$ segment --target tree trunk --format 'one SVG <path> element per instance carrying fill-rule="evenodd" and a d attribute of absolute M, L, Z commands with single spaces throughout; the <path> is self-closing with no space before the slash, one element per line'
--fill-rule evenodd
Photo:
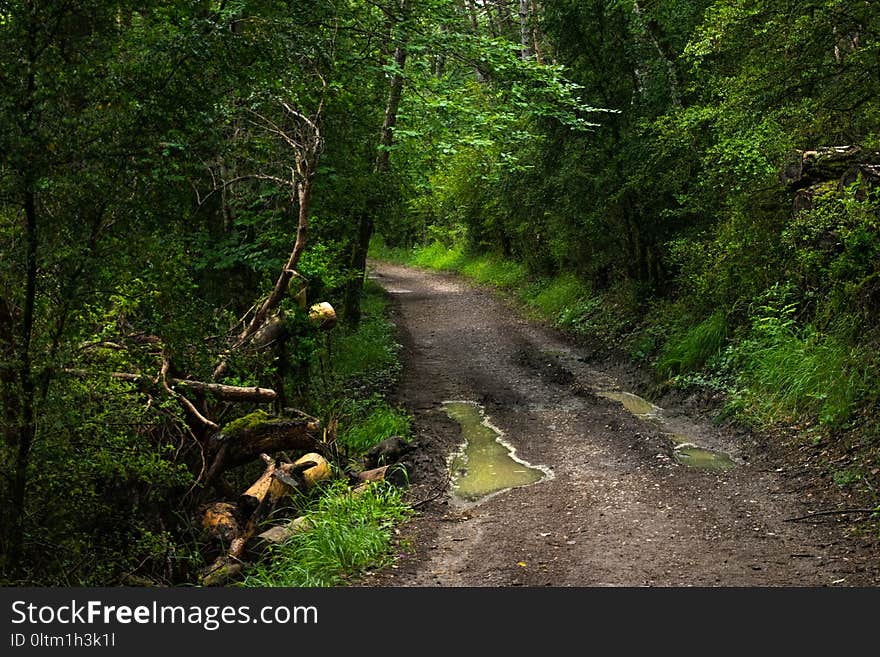
<path fill-rule="evenodd" d="M 530 7 L 529 0 L 520 0 L 519 16 L 520 26 L 521 50 L 521 56 L 522 60 L 531 59 L 534 55 L 532 46 L 533 40 L 531 28 L 530 11 Z"/>
<path fill-rule="evenodd" d="M 18 446 L 11 492 L 9 537 L 8 541 L 7 566 L 10 572 L 16 572 L 20 569 L 24 534 L 24 523 L 28 481 L 28 469 L 31 451 L 36 434 L 35 411 L 34 407 L 36 390 L 31 358 L 31 344 L 34 321 L 37 275 L 37 215 L 33 176 L 27 176 L 25 180 L 24 205 L 27 249 L 25 291 L 18 354 L 20 364 L 18 372 L 18 405 L 19 411 Z"/>
<path fill-rule="evenodd" d="M 543 64 L 544 62 L 544 56 L 542 50 L 541 44 L 543 37 L 538 27 L 533 23 L 531 26 L 532 40 L 535 58 L 538 63 Z M 538 15 L 538 9 L 534 0 L 530 0 L 531 12 L 531 16 L 533 17 Z"/>
<path fill-rule="evenodd" d="M 18 407 L 19 398 L 16 384 L 17 374 L 14 369 L 15 357 L 14 321 L 12 307 L 6 299 L 0 298 L 0 404 L 3 410 L 3 440 L 9 448 L 17 446 L 19 437 L 17 432 L 17 428 L 20 411 Z M 0 518 L 4 514 L 0 512 Z"/>
<path fill-rule="evenodd" d="M 471 24 L 473 34 L 479 34 L 479 23 L 477 11 L 474 0 L 466 0 L 466 8 Z"/>
<path fill-rule="evenodd" d="M 510 8 L 507 0 L 495 0 L 494 4 L 496 8 L 499 18 L 500 29 L 501 29 L 504 35 L 509 35 L 512 29 L 512 22 Z"/>
<path fill-rule="evenodd" d="M 368 207 L 366 211 L 358 217 L 358 230 L 352 253 L 351 266 L 352 278 L 347 282 L 344 302 L 345 308 L 345 322 L 354 327 L 358 326 L 361 320 L 361 299 L 366 268 L 366 263 L 369 244 L 374 228 L 372 207 Z"/>
<path fill-rule="evenodd" d="M 666 39 L 659 25 L 652 19 L 645 17 L 639 4 L 636 0 L 633 4 L 633 11 L 640 19 L 644 20 L 645 27 L 652 45 L 666 66 L 671 103 L 677 107 L 681 107 L 681 99 L 679 75 L 676 65 L 676 57 L 669 47 Z"/>
<path fill-rule="evenodd" d="M 404 81 L 403 72 L 408 55 L 407 46 L 407 36 L 403 35 L 400 42 L 395 49 L 394 58 L 396 69 L 391 81 L 380 138 L 380 147 L 375 166 L 375 171 L 381 174 L 386 173 L 390 167 L 390 149 L 393 144 L 394 137 L 393 133 L 402 96 Z"/>
<path fill-rule="evenodd" d="M 352 278 L 346 286 L 345 303 L 345 318 L 348 325 L 357 326 L 361 321 L 361 297 L 366 269 L 366 263 L 370 240 L 374 229 L 374 216 L 379 210 L 379 203 L 372 202 L 359 218 L 357 235 L 352 251 L 350 266 Z M 374 172 L 380 180 L 390 169 L 390 152 L 394 139 L 394 129 L 401 100 L 404 84 L 403 70 L 407 59 L 407 38 L 404 33 L 395 49 L 394 58 L 396 69 L 391 81 L 380 137 L 378 154 L 375 163 Z"/>

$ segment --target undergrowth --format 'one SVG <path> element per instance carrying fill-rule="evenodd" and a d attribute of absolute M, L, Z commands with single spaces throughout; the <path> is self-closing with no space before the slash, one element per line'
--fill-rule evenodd
<path fill-rule="evenodd" d="M 310 411 L 336 430 L 336 443 L 342 460 L 356 461 L 376 443 L 392 435 L 411 438 L 410 416 L 389 402 L 387 396 L 399 373 L 398 345 L 394 337 L 394 326 L 386 316 L 387 301 L 382 289 L 369 281 L 365 284 L 361 321 L 355 330 L 343 325 L 328 333 L 310 373 Z M 393 527 L 411 514 L 400 490 L 384 482 L 373 484 L 360 494 L 353 494 L 346 480 L 340 479 L 320 489 L 317 495 L 298 500 L 296 513 L 307 517 L 309 529 L 295 534 L 285 542 L 272 548 L 265 559 L 254 567 L 243 582 L 244 586 L 338 586 L 370 567 L 381 567 L 393 560 Z"/>
<path fill-rule="evenodd" d="M 352 493 L 345 482 L 339 481 L 328 487 L 312 509 L 305 513 L 309 529 L 296 533 L 286 541 L 272 548 L 268 559 L 254 567 L 243 582 L 243 586 L 276 587 L 328 587 L 341 585 L 370 568 L 382 567 L 393 561 L 394 526 L 411 516 L 412 510 L 403 500 L 401 490 L 385 482 L 374 482 L 358 494 Z"/>

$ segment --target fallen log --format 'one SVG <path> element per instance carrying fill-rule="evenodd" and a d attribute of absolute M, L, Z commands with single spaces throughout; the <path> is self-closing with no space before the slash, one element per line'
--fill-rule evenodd
<path fill-rule="evenodd" d="M 857 146 L 842 146 L 840 147 L 821 147 L 814 150 L 798 151 L 792 152 L 779 173 L 779 180 L 794 194 L 793 211 L 811 210 L 814 204 L 814 199 L 825 195 L 844 192 L 851 184 L 861 181 L 860 187 L 856 192 L 856 199 L 863 202 L 867 197 L 868 191 L 880 187 L 880 151 L 866 151 Z"/>
<path fill-rule="evenodd" d="M 224 545 L 230 545 L 235 538 L 239 535 L 241 531 L 238 519 L 236 506 L 227 502 L 216 502 L 205 507 L 202 512 L 201 525 L 204 532 L 209 536 Z"/>
<path fill-rule="evenodd" d="M 374 445 L 366 454 L 364 460 L 364 464 L 366 468 L 373 468 L 398 461 L 404 455 L 412 450 L 413 446 L 400 436 L 391 436 Z"/>
<path fill-rule="evenodd" d="M 270 457 L 263 455 L 268 460 L 266 468 L 263 473 L 239 498 L 237 507 L 241 517 L 247 518 L 249 522 L 256 510 L 261 506 L 274 506 L 277 501 L 297 487 L 297 482 L 292 479 L 285 481 L 275 476 L 279 468 L 278 464 Z"/>
<path fill-rule="evenodd" d="M 405 486 L 408 482 L 408 471 L 411 467 L 403 461 L 399 463 L 391 464 L 360 472 L 355 475 L 355 483 L 359 486 L 364 483 L 368 483 L 380 481 L 387 481 L 396 486 Z"/>
<path fill-rule="evenodd" d="M 284 450 L 313 451 L 320 448 L 322 434 L 320 420 L 303 414 L 296 417 L 273 417 L 263 411 L 257 411 L 226 425 L 208 441 L 208 453 L 212 455 L 213 462 L 210 471 L 216 473 L 224 469 L 254 460 L 262 453 L 272 454 Z"/>
<path fill-rule="evenodd" d="M 838 179 L 854 164 L 866 161 L 872 155 L 864 152 L 858 146 L 841 146 L 839 147 L 820 147 L 813 150 L 799 150 L 792 152 L 780 172 L 780 181 L 793 191 L 824 181 Z"/>
<path fill-rule="evenodd" d="M 329 463 L 324 457 L 317 453 L 307 453 L 298 459 L 292 464 L 293 468 L 301 469 L 301 475 L 307 488 L 311 488 L 317 483 L 330 478 L 332 471 Z"/>
<path fill-rule="evenodd" d="M 390 466 L 386 465 L 380 467 L 364 471 L 357 473 L 356 478 L 357 482 L 361 483 L 364 482 L 370 482 L 384 480 L 387 471 Z"/>
<path fill-rule="evenodd" d="M 256 536 L 255 552 L 264 552 L 269 546 L 281 544 L 290 539 L 294 535 L 311 529 L 311 524 L 306 517 L 301 516 L 282 524 L 274 526 Z"/>
<path fill-rule="evenodd" d="M 260 478 L 241 495 L 238 501 L 238 513 L 240 517 L 251 518 L 256 509 L 263 505 L 274 509 L 280 499 L 294 490 L 304 490 L 312 487 L 319 481 L 329 478 L 331 474 L 330 466 L 324 457 L 316 453 L 311 453 L 303 456 L 294 463 L 280 463 L 265 454 L 261 455 L 267 466 Z"/>

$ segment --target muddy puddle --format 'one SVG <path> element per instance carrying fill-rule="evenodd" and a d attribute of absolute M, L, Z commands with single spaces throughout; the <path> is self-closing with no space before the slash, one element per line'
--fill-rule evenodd
<path fill-rule="evenodd" d="M 632 393 L 619 391 L 597 391 L 597 395 L 604 398 L 619 402 L 629 411 L 634 415 L 642 419 L 658 417 L 662 409 L 656 406 L 644 399 Z"/>
<path fill-rule="evenodd" d="M 726 453 L 705 448 L 695 444 L 688 436 L 675 433 L 666 433 L 673 445 L 673 457 L 676 462 L 691 467 L 708 470 L 721 471 L 732 469 L 736 466 L 735 461 Z M 595 393 L 601 397 L 619 402 L 631 413 L 638 418 L 657 422 L 663 427 L 665 423 L 662 416 L 663 409 L 632 393 L 621 391 L 605 391 L 599 390 Z"/>
<path fill-rule="evenodd" d="M 673 457 L 678 463 L 702 469 L 724 471 L 735 467 L 736 463 L 725 453 L 700 447 L 690 442 L 686 436 L 674 434 L 669 436 L 674 446 Z"/>
<path fill-rule="evenodd" d="M 545 466 L 534 466 L 516 456 L 514 447 L 503 440 L 503 433 L 489 422 L 482 407 L 478 403 L 467 401 L 449 401 L 442 404 L 447 415 L 460 424 L 465 441 L 463 448 L 451 456 L 450 467 L 453 497 L 463 503 L 475 503 L 508 489 L 534 484 L 550 476 L 552 472 Z"/>

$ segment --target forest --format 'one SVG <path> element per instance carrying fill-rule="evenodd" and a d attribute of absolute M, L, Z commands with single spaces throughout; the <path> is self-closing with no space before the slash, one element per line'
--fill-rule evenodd
<path fill-rule="evenodd" d="M 831 485 L 868 498 L 865 533 L 880 536 L 880 219 L 880 5 L 868 0 L 44 0 L 0 2 L 0 582 L 7 586 L 88 586 L 205 584 L 335 586 L 393 560 L 395 528 L 418 511 L 381 454 L 413 438 L 411 410 L 397 402 L 401 362 L 387 295 L 368 276 L 373 260 L 454 272 L 504 291 L 530 316 L 649 370 L 655 391 L 698 390 L 722 400 L 719 417 L 812 447 Z M 272 520 L 284 540 L 264 535 Z"/>

